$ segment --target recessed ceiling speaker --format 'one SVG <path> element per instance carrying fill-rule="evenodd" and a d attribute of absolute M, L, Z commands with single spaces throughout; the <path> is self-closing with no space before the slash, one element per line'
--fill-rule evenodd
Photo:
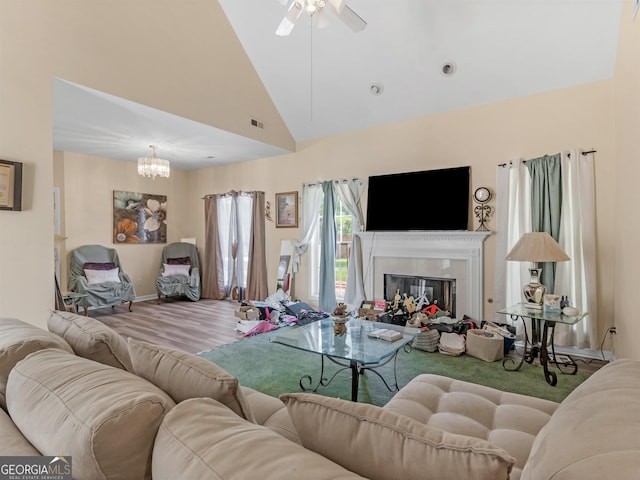
<path fill-rule="evenodd" d="M 455 63 L 451 61 L 442 64 L 441 69 L 441 73 L 446 76 L 452 76 L 456 72 L 457 68 Z"/>

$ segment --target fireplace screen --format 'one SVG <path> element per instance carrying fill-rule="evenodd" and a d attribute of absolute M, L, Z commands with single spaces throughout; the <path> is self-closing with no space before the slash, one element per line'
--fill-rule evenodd
<path fill-rule="evenodd" d="M 443 310 L 449 311 L 451 318 L 456 318 L 456 283 L 455 279 L 440 278 L 391 274 L 384 274 L 384 295 L 386 301 L 393 301 L 396 294 L 411 296 L 418 302 L 424 295 L 425 305 L 434 303 Z"/>

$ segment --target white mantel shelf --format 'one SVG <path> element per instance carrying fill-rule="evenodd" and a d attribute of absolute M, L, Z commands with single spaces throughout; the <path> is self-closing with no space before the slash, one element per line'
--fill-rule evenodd
<path fill-rule="evenodd" d="M 373 269 L 375 257 L 461 260 L 466 262 L 466 279 L 459 279 L 467 282 L 466 313 L 473 318 L 481 319 L 483 314 L 482 306 L 483 294 L 483 241 L 493 232 L 487 231 L 418 231 L 414 232 L 362 232 L 355 234 L 361 238 L 364 276 L 364 286 L 367 298 L 374 298 L 374 283 L 375 273 Z"/>

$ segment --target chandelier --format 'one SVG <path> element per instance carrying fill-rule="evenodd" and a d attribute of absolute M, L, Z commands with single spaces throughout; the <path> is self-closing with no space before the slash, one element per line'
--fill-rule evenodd
<path fill-rule="evenodd" d="M 152 157 L 142 157 L 138 158 L 138 174 L 144 177 L 150 177 L 155 180 L 156 177 L 169 178 L 170 174 L 170 164 L 168 160 L 161 159 L 157 158 L 156 153 L 157 146 L 151 145 L 148 147 L 152 149 Z"/>

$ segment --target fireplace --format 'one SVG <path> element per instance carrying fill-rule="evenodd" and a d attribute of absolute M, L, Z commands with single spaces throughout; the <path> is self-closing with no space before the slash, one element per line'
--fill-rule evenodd
<path fill-rule="evenodd" d="M 448 311 L 453 319 L 456 315 L 456 280 L 452 279 L 427 277 L 411 275 L 384 274 L 384 299 L 391 302 L 397 294 L 402 295 L 406 294 L 409 297 L 413 297 L 417 304 L 425 306 L 432 304 L 437 305 L 441 310 Z"/>
<path fill-rule="evenodd" d="M 452 310 L 460 319 L 465 314 L 477 319 L 483 319 L 483 242 L 491 232 L 462 231 L 438 231 L 436 232 L 362 232 L 358 234 L 362 241 L 363 281 L 367 299 L 380 300 L 385 298 L 385 275 L 411 276 L 440 279 L 455 281 L 453 305 Z"/>

